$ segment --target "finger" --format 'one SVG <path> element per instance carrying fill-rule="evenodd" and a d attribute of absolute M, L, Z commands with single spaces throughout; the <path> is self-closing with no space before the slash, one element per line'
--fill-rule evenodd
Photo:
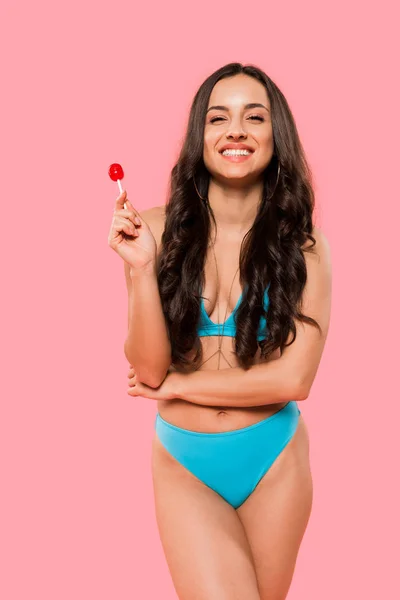
<path fill-rule="evenodd" d="M 122 217 L 116 217 L 114 220 L 114 228 L 115 232 L 119 233 L 123 231 L 128 235 L 134 235 L 135 237 L 139 235 L 139 233 L 132 221 L 126 218 Z"/>
<path fill-rule="evenodd" d="M 134 221 L 137 225 L 141 225 L 142 223 L 142 221 L 139 213 L 133 206 L 129 200 L 126 200 L 126 208 L 131 210 L 133 212 L 134 216 Z"/>
<path fill-rule="evenodd" d="M 138 396 L 142 396 L 141 390 L 139 390 L 137 386 L 132 387 L 128 388 L 127 392 L 130 396 L 134 396 L 136 397 Z"/>
<path fill-rule="evenodd" d="M 132 223 L 138 224 L 135 220 L 139 220 L 141 225 L 141 221 L 139 217 L 137 215 L 139 214 L 132 208 L 128 209 L 128 208 L 124 209 L 114 209 L 114 216 L 131 219 Z"/>
<path fill-rule="evenodd" d="M 114 217 L 119 217 L 128 219 L 137 227 L 142 225 L 142 221 L 137 215 L 139 214 L 133 209 L 122 209 L 116 210 L 115 208 L 114 213 Z"/>
<path fill-rule="evenodd" d="M 137 225 L 141 225 L 142 221 L 141 217 L 139 213 L 133 206 L 129 200 L 127 199 L 127 195 L 125 190 L 117 197 L 116 202 L 114 209 L 114 214 L 122 214 L 122 216 L 126 216 L 126 213 L 129 209 L 129 214 L 132 215 L 132 219 Z"/>
<path fill-rule="evenodd" d="M 124 191 L 117 197 L 115 205 L 115 210 L 123 209 L 124 207 L 124 203 L 126 200 L 127 194 L 126 190 L 122 190 Z"/>

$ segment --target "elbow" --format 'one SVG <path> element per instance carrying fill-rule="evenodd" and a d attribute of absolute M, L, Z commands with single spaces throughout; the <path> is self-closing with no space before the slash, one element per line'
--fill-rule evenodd
<path fill-rule="evenodd" d="M 139 372 L 137 375 L 137 379 L 142 383 L 150 387 L 155 389 L 159 387 L 163 382 L 167 374 L 167 369 L 158 373 L 154 371 L 149 371 Z"/>
<path fill-rule="evenodd" d="M 168 371 L 168 367 L 164 367 L 160 368 L 160 366 L 149 367 L 149 366 L 138 367 L 134 368 L 137 380 L 141 383 L 155 389 L 159 387 L 163 382 L 166 376 Z"/>
<path fill-rule="evenodd" d="M 309 394 L 309 391 L 308 391 L 303 388 L 299 388 L 297 391 L 296 396 L 296 401 L 303 401 L 307 399 Z"/>
<path fill-rule="evenodd" d="M 132 358 L 125 347 L 124 350 L 125 357 L 130 365 L 134 366 L 135 373 L 138 381 L 143 384 L 153 388 L 158 388 L 163 382 L 168 372 L 171 362 L 171 357 L 167 357 L 167 358 L 154 364 L 149 361 L 141 361 L 142 364 L 138 363 L 137 358 Z"/>
<path fill-rule="evenodd" d="M 311 387 L 309 383 L 304 380 L 300 380 L 297 385 L 295 389 L 295 399 L 298 401 L 303 401 L 307 399 L 309 395 Z"/>

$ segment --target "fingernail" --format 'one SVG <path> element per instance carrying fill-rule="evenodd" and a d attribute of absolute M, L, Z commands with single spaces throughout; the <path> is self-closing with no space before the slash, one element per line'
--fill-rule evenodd
<path fill-rule="evenodd" d="M 136 218 L 135 216 L 134 221 L 137 225 L 140 225 L 141 223 L 140 219 L 137 217 Z"/>

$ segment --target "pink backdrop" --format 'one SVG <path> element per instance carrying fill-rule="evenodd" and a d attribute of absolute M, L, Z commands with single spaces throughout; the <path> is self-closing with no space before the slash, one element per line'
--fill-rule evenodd
<path fill-rule="evenodd" d="M 126 170 L 125 187 L 138 211 L 165 202 L 169 174 L 180 146 L 192 97 L 203 79 L 222 65 L 236 60 L 261 66 L 283 90 L 294 114 L 316 180 L 317 222 L 330 241 L 333 265 L 333 297 L 331 327 L 321 366 L 310 396 L 301 407 L 309 428 L 315 496 L 312 515 L 301 548 L 288 600 L 319 600 L 395 598 L 399 593 L 398 565 L 399 515 L 398 473 L 399 387 L 398 253 L 398 192 L 399 98 L 396 82 L 395 3 L 384 0 L 380 3 L 262 2 L 145 3 L 136 7 L 134 2 L 3 2 L 0 13 L 2 70 L 1 117 L 1 258 L 2 262 L 1 327 L 1 559 L 0 596 L 3 600 L 176 599 L 157 532 L 152 495 L 150 456 L 156 402 L 127 396 L 127 363 L 122 350 L 127 328 L 127 299 L 122 261 L 106 244 L 117 190 L 106 174 L 110 163 L 119 161 Z"/>

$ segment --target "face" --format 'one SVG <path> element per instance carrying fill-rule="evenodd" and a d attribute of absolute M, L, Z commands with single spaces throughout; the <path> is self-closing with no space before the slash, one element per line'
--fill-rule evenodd
<path fill-rule="evenodd" d="M 209 100 L 204 133 L 204 149 L 203 158 L 206 166 L 211 175 L 219 180 L 223 179 L 230 180 L 234 179 L 241 180 L 247 184 L 258 179 L 269 163 L 273 154 L 274 148 L 270 106 L 269 100 L 264 86 L 257 80 L 247 75 L 240 74 L 218 81 L 214 87 Z M 247 147 L 249 154 L 231 152 L 227 155 L 222 154 L 223 148 L 227 146 L 237 147 L 241 145 Z M 250 103 L 253 107 L 246 107 Z"/>

